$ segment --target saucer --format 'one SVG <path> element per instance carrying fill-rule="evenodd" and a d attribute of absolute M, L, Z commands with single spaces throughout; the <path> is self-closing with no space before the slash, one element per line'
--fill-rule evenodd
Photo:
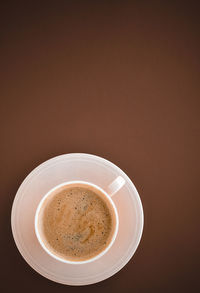
<path fill-rule="evenodd" d="M 127 175 L 118 167 L 109 161 L 94 155 L 78 153 L 72 153 L 58 156 L 46 161 L 33 170 L 24 180 L 18 190 L 13 203 L 11 218 L 11 223 L 13 236 L 18 249 L 25 260 L 33 269 L 43 276 L 58 283 L 70 285 L 87 285 L 99 282 L 108 278 L 116 273 L 126 265 L 136 251 L 142 235 L 144 218 L 142 204 L 138 193 L 134 185 Z M 80 180 L 90 182 L 95 184 L 107 191 L 108 185 L 119 175 L 125 179 L 126 183 L 112 198 L 116 205 L 119 216 L 119 230 L 115 242 L 109 251 L 99 259 L 93 262 L 79 265 L 75 264 L 68 264 L 60 262 L 48 255 L 40 245 L 36 237 L 34 229 L 34 218 L 37 207 L 41 199 L 50 189 L 59 184 L 67 181 Z"/>

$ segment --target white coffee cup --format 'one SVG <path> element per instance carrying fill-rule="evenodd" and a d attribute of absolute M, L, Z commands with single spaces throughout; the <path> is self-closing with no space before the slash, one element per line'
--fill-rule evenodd
<path fill-rule="evenodd" d="M 38 240 L 43 249 L 52 257 L 57 260 L 65 263 L 72 264 L 83 264 L 87 263 L 92 262 L 102 257 L 112 246 L 116 238 L 118 232 L 119 222 L 119 218 L 118 214 L 117 209 L 113 200 L 112 201 L 112 196 L 118 192 L 123 186 L 125 184 L 125 180 L 120 176 L 119 176 L 107 187 L 108 193 L 106 192 L 100 187 L 92 183 L 91 183 L 84 181 L 70 181 L 62 183 L 49 190 L 40 201 L 35 214 L 35 232 Z M 44 201 L 55 191 L 61 187 L 70 185 L 72 184 L 79 184 L 89 186 L 100 191 L 107 199 L 112 206 L 113 208 L 115 220 L 115 225 L 114 230 L 111 241 L 109 243 L 104 250 L 95 256 L 86 260 L 78 261 L 73 261 L 61 258 L 48 249 L 41 237 L 40 235 L 39 228 L 39 214 L 43 205 Z"/>

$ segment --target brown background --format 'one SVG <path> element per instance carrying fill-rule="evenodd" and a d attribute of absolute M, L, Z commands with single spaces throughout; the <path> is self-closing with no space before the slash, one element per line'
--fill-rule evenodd
<path fill-rule="evenodd" d="M 0 102 L 0 145 L 1 181 L 0 190 L 1 276 L 0 286 L 1 292 L 64 292 L 151 292 L 199 292 L 200 288 L 198 281 L 199 272 L 198 268 L 200 256 L 199 217 L 200 190 L 199 177 L 200 120 L 199 116 L 200 96 L 200 71 L 199 6 L 197 2 L 169 1 L 58 1 L 52 2 L 36 1 L 25 3 L 18 1 L 7 2 L 1 11 L 0 37 L 1 75 Z M 11 234 L 10 223 L 11 205 L 18 187 L 31 170 L 44 161 L 57 155 L 71 152 L 83 152 L 95 154 L 110 160 L 123 169 L 134 182 L 141 196 L 145 214 L 145 224 L 143 238 L 135 255 L 121 271 L 109 279 L 94 285 L 83 287 L 71 287 L 54 283 L 42 277 L 28 266 L 16 248 Z"/>

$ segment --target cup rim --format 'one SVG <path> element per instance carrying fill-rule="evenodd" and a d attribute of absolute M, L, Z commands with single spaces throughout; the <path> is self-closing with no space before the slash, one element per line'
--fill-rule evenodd
<path fill-rule="evenodd" d="M 100 187 L 96 185 L 96 184 L 81 180 L 73 180 L 71 181 L 67 181 L 62 183 L 55 186 L 51 189 L 43 196 L 38 205 L 35 214 L 34 223 L 35 233 L 38 240 L 43 249 L 52 257 L 55 259 L 64 263 L 71 264 L 77 264 L 75 265 L 89 263 L 97 260 L 103 256 L 112 246 L 116 238 L 118 232 L 119 224 L 119 218 L 116 206 L 110 195 L 104 190 Z M 111 240 L 109 244 L 105 249 L 95 256 L 87 260 L 77 261 L 73 261 L 61 258 L 50 251 L 45 245 L 41 237 L 37 227 L 39 215 L 40 210 L 45 200 L 52 192 L 61 187 L 64 186 L 70 185 L 71 184 L 79 184 L 88 185 L 93 187 L 97 189 L 106 196 L 113 208 L 115 216 L 115 222 L 116 220 L 114 232 Z"/>

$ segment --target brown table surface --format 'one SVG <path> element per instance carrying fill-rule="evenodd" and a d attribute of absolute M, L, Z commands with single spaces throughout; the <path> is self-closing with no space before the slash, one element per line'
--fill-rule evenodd
<path fill-rule="evenodd" d="M 163 292 L 199 292 L 200 288 L 198 279 L 200 254 L 199 215 L 200 192 L 199 175 L 200 121 L 199 113 L 200 99 L 200 88 L 199 75 L 200 71 L 199 6 L 198 2 L 168 1 L 61 1 L 50 2 L 38 1 L 17 2 L 13 1 L 1 10 L 0 27 L 1 85 L 0 89 L 1 181 L 0 208 L 1 258 L 1 277 L 0 286 L 1 292 L 72 292 Z M 12 237 L 10 225 L 10 214 L 13 199 L 20 184 L 33 168 L 44 161 L 55 156 L 71 152 L 84 152 L 98 155 L 110 160 L 123 169 L 134 182 L 141 196 L 145 215 L 144 233 L 140 245 L 131 261 L 119 272 L 111 278 L 97 284 L 83 287 L 69 287 L 49 281 L 30 268 L 17 250 Z"/>

